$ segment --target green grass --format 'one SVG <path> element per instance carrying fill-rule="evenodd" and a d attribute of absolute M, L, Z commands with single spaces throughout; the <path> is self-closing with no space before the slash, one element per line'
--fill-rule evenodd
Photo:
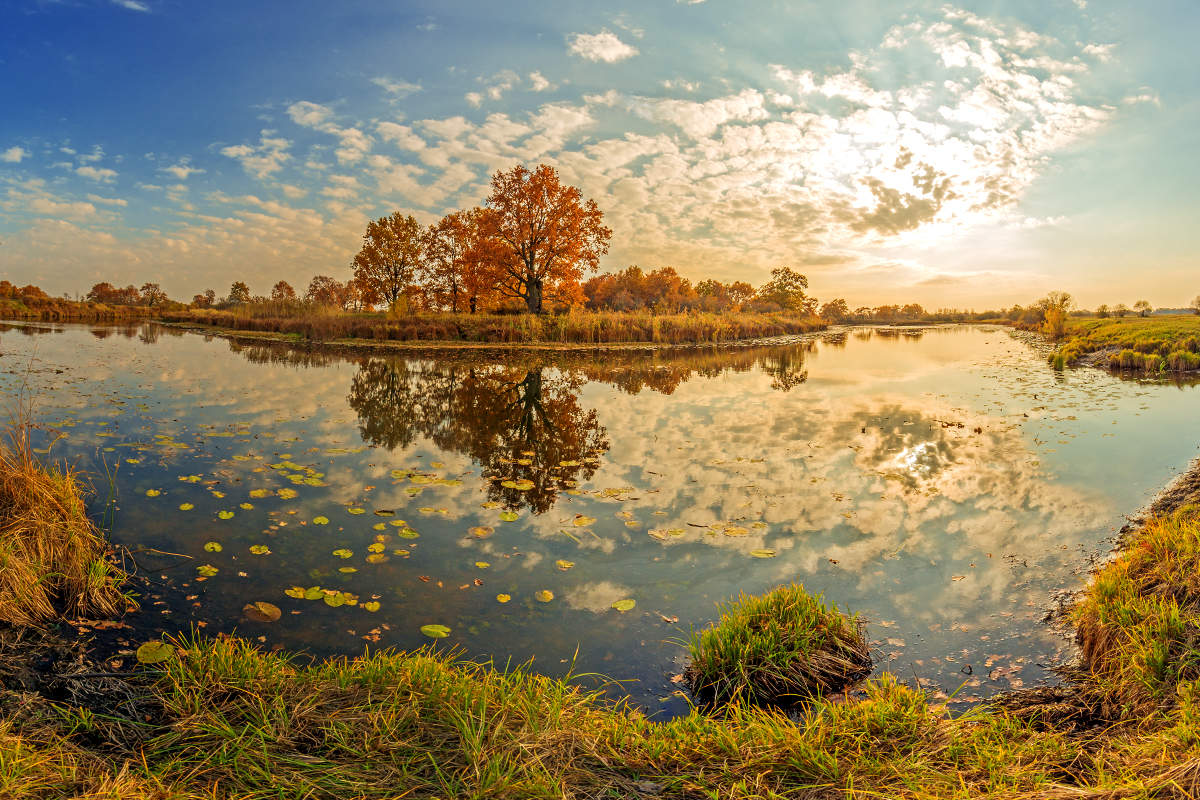
<path fill-rule="evenodd" d="M 696 694 L 719 703 L 746 701 L 763 704 L 788 705 L 816 696 L 840 690 L 856 679 L 866 676 L 872 662 L 859 618 L 846 616 L 823 603 L 821 597 L 808 594 L 801 585 L 780 586 L 763 596 L 740 595 L 737 599 L 718 606 L 721 616 L 714 626 L 692 633 L 689 644 L 690 664 L 685 674 Z"/>
<path fill-rule="evenodd" d="M 1067 321 L 1064 341 L 1050 357 L 1051 363 L 1059 368 L 1065 365 L 1074 365 L 1090 354 L 1105 350 L 1110 355 L 1102 363 L 1113 369 L 1146 373 L 1190 371 L 1200 369 L 1200 315 L 1165 315 L 1161 316 L 1113 318 L 1072 318 Z"/>

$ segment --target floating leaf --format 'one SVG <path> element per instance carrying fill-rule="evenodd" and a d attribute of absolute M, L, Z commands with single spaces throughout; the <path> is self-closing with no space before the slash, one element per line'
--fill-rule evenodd
<path fill-rule="evenodd" d="M 306 588 L 298 586 L 294 586 L 284 590 L 285 595 L 297 599 L 306 599 Z"/>
<path fill-rule="evenodd" d="M 387 524 L 394 527 L 407 527 L 407 521 L 400 519 L 393 519 L 395 520 L 390 520 Z"/>
<path fill-rule="evenodd" d="M 396 535 L 405 539 L 412 539 L 419 538 L 420 533 L 410 528 L 405 528 L 398 531 Z"/>
<path fill-rule="evenodd" d="M 318 516 L 313 518 L 312 524 L 317 525 L 329 525 L 329 519 L 324 516 Z"/>
<path fill-rule="evenodd" d="M 469 529 L 470 536 L 481 539 L 489 537 L 494 533 L 494 528 L 490 526 L 476 526 Z"/>
<path fill-rule="evenodd" d="M 377 541 L 367 546 L 368 551 L 372 553 L 382 553 L 386 549 L 386 545 L 382 542 Z"/>
<path fill-rule="evenodd" d="M 186 502 L 179 505 L 179 510 L 186 511 L 192 510 L 195 506 L 191 503 L 186 503 Z"/>
<path fill-rule="evenodd" d="M 251 510 L 255 507 L 251 503 L 245 502 L 239 505 L 240 508 L 244 510 Z"/>
<path fill-rule="evenodd" d="M 561 560 L 556 560 L 555 564 L 558 569 L 562 571 L 566 571 L 574 567 L 575 563 L 571 561 L 567 560 L 559 559 Z"/>
<path fill-rule="evenodd" d="M 287 488 L 282 488 L 276 491 L 276 495 L 282 499 L 291 499 L 297 497 L 298 493 L 295 489 Z"/>
<path fill-rule="evenodd" d="M 576 527 L 584 527 L 592 525 L 596 522 L 596 518 L 587 516 L 581 514 L 575 516 L 573 523 Z"/>
<path fill-rule="evenodd" d="M 338 556 L 339 558 L 346 559 L 353 557 L 353 553 L 351 550 L 344 548 L 339 548 L 332 551 L 332 555 Z"/>
<path fill-rule="evenodd" d="M 254 489 L 249 492 L 249 496 L 253 498 L 263 498 L 267 497 L 271 495 L 271 491 L 268 489 Z"/>
<path fill-rule="evenodd" d="M 147 497 L 155 497 L 160 495 L 161 491 L 157 489 L 148 489 L 145 493 Z"/>
<path fill-rule="evenodd" d="M 372 530 L 382 531 L 387 529 L 387 523 L 380 522 L 372 525 Z"/>
<path fill-rule="evenodd" d="M 304 599 L 313 601 L 322 599 L 325 595 L 323 590 L 318 586 L 313 586 L 304 590 Z"/>
<path fill-rule="evenodd" d="M 366 513 L 365 509 L 357 507 L 352 507 L 347 509 L 349 514 L 356 515 L 361 515 Z"/>
<path fill-rule="evenodd" d="M 357 572 L 357 568 L 349 566 L 338 567 L 338 570 L 340 573 L 349 574 Z"/>
<path fill-rule="evenodd" d="M 243 613 L 251 620 L 265 623 L 278 621 L 281 616 L 281 610 L 275 605 L 265 601 L 256 601 L 243 606 Z"/>
<path fill-rule="evenodd" d="M 379 611 L 381 607 L 380 603 L 376 601 L 369 601 L 362 604 L 362 608 L 367 611 L 373 613 Z"/>
<path fill-rule="evenodd" d="M 625 526 L 632 529 L 636 529 L 640 527 L 641 523 L 636 520 L 628 520 L 624 522 Z"/>
<path fill-rule="evenodd" d="M 629 598 L 617 600 L 612 604 L 612 608 L 623 613 L 633 609 L 636 605 L 636 600 Z"/>
<path fill-rule="evenodd" d="M 161 640 L 146 641 L 136 649 L 136 658 L 139 663 L 148 665 L 160 663 L 168 660 L 177 657 L 177 652 L 175 647 L 169 643 Z"/>
<path fill-rule="evenodd" d="M 438 639 L 439 638 L 444 638 L 450 635 L 451 629 L 443 625 L 437 624 L 422 625 L 420 629 L 422 634 L 430 638 Z"/>
<path fill-rule="evenodd" d="M 497 601 L 502 604 L 507 603 L 511 600 L 511 596 L 505 593 L 501 593 L 496 596 Z"/>
<path fill-rule="evenodd" d="M 388 558 L 385 554 L 380 553 L 372 553 L 366 557 L 366 562 L 375 564 L 387 562 Z"/>
<path fill-rule="evenodd" d="M 219 519 L 223 520 L 227 520 L 232 518 L 235 516 L 234 512 L 226 510 L 222 510 L 224 511 L 219 511 L 217 515 Z"/>
<path fill-rule="evenodd" d="M 535 593 L 535 597 L 539 602 L 548 603 L 554 599 L 554 595 L 552 591 L 548 590 L 540 590 Z"/>
<path fill-rule="evenodd" d="M 345 604 L 346 600 L 344 596 L 339 591 L 331 594 L 324 594 L 323 599 L 325 604 L 331 607 L 340 607 Z"/>
<path fill-rule="evenodd" d="M 516 521 L 520 516 L 518 512 L 509 510 L 499 513 L 499 518 L 503 521 L 507 522 Z"/>
<path fill-rule="evenodd" d="M 199 576 L 205 578 L 214 576 L 219 572 L 218 568 L 209 564 L 205 564 L 196 567 L 196 571 Z"/>
<path fill-rule="evenodd" d="M 222 545 L 218 542 L 214 541 L 204 543 L 203 548 L 206 552 L 215 553 L 220 553 L 223 549 Z"/>
<path fill-rule="evenodd" d="M 257 555 L 267 555 L 271 553 L 270 549 L 266 545 L 258 544 L 249 546 L 249 553 Z"/>
<path fill-rule="evenodd" d="M 776 556 L 776 551 L 772 549 L 758 549 L 751 551 L 750 556 L 757 558 L 771 558 Z"/>
<path fill-rule="evenodd" d="M 520 491 L 527 491 L 533 489 L 535 485 L 533 481 L 526 479 L 520 479 L 516 480 L 508 480 L 502 481 L 501 485 L 506 488 L 514 489 Z"/>
<path fill-rule="evenodd" d="M 395 512 L 391 509 L 376 509 L 373 513 L 377 516 L 393 516 Z"/>
<path fill-rule="evenodd" d="M 496 501 L 488 501 L 481 504 L 481 507 L 487 509 L 493 509 L 501 507 L 502 504 Z"/>
<path fill-rule="evenodd" d="M 491 566 L 489 562 L 483 561 L 476 561 L 475 566 L 480 569 L 486 569 Z"/>

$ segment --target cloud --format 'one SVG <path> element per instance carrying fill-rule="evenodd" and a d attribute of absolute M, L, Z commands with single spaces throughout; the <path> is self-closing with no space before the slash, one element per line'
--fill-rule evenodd
<path fill-rule="evenodd" d="M 110 198 L 88 193 L 87 200 L 93 203 L 123 207 L 128 206 L 128 200 L 121 198 Z"/>
<path fill-rule="evenodd" d="M 118 173 L 112 169 L 104 168 L 99 168 L 88 165 L 76 168 L 75 172 L 82 177 L 92 180 L 105 183 L 112 182 Z"/>
<path fill-rule="evenodd" d="M 186 158 L 176 164 L 160 168 L 159 171 L 172 175 L 178 180 L 182 181 L 194 174 L 204 173 L 205 170 L 191 166 Z"/>
<path fill-rule="evenodd" d="M 138 0 L 112 0 L 113 4 L 122 8 L 133 11 L 147 13 L 151 10 L 148 5 Z"/>
<path fill-rule="evenodd" d="M 240 145 L 226 146 L 220 150 L 221 154 L 239 161 L 247 173 L 261 180 L 266 178 L 282 169 L 283 164 L 292 157 L 287 151 L 292 142 L 284 138 L 273 136 L 271 130 L 263 130 L 260 134 L 260 142 L 256 145 Z"/>
<path fill-rule="evenodd" d="M 334 152 L 340 164 L 351 164 L 360 161 L 371 148 L 373 143 L 370 137 L 358 128 L 338 126 L 333 120 L 333 111 L 325 106 L 307 101 L 301 101 L 288 106 L 287 113 L 296 124 L 336 136 L 340 141 L 340 145 Z"/>
<path fill-rule="evenodd" d="M 555 88 L 553 84 L 538 71 L 535 71 L 529 74 L 528 78 L 530 85 L 530 89 L 535 92 L 539 92 Z"/>
<path fill-rule="evenodd" d="M 569 52 L 591 61 L 610 63 L 618 62 L 636 56 L 639 51 L 634 47 L 623 42 L 612 32 L 605 30 L 597 34 L 574 33 L 569 38 Z"/>
<path fill-rule="evenodd" d="M 422 88 L 419 84 L 401 80 L 397 80 L 384 77 L 376 77 L 371 79 L 372 83 L 384 89 L 388 94 L 397 99 L 401 99 L 422 90 Z"/>
<path fill-rule="evenodd" d="M 22 147 L 18 146 L 13 146 L 0 153 L 0 162 L 13 163 L 19 163 L 25 158 L 29 156 L 29 152 Z"/>

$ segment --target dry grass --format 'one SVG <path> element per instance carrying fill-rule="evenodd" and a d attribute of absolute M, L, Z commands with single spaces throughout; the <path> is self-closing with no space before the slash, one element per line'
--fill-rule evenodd
<path fill-rule="evenodd" d="M 126 575 L 112 563 L 103 535 L 89 518 L 76 473 L 68 466 L 43 466 L 34 455 L 30 438 L 32 427 L 26 417 L 17 419 L 7 428 L 7 439 L 0 442 L 0 621 L 18 625 L 40 625 L 64 615 L 71 616 L 111 617 L 125 612 L 129 601 L 120 589 Z"/>
<path fill-rule="evenodd" d="M 165 321 L 212 326 L 221 330 L 280 334 L 311 341 L 346 341 L 350 340 L 488 343 L 497 344 L 539 343 L 572 344 L 638 343 L 682 344 L 721 343 L 823 330 L 828 325 L 821 319 L 780 313 L 763 314 L 749 313 L 726 314 L 694 313 L 657 315 L 646 312 L 595 312 L 579 310 L 547 315 L 513 314 L 418 314 L 397 316 L 378 313 L 352 313 L 297 306 L 288 314 L 283 307 L 265 315 L 253 305 L 238 311 L 193 310 L 163 314 Z"/>
<path fill-rule="evenodd" d="M 1072 318 L 1067 321 L 1064 342 L 1049 358 L 1056 368 L 1077 364 L 1090 354 L 1103 351 L 1109 355 L 1103 363 L 1113 370 L 1143 373 L 1186 372 L 1200 369 L 1200 315 L 1165 315 L 1163 316 L 1112 318 Z"/>

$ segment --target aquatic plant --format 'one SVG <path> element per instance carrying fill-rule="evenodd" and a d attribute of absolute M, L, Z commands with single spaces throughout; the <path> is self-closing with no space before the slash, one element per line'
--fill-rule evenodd
<path fill-rule="evenodd" d="M 834 606 L 826 606 L 821 597 L 808 594 L 801 584 L 783 585 L 762 596 L 741 594 L 737 599 L 718 605 L 721 617 L 714 626 L 692 634 L 689 643 L 690 663 L 684 676 L 698 696 L 718 702 L 748 701 L 765 704 L 789 704 L 816 695 L 838 691 L 870 672 L 871 658 L 858 616 L 845 616 Z"/>

